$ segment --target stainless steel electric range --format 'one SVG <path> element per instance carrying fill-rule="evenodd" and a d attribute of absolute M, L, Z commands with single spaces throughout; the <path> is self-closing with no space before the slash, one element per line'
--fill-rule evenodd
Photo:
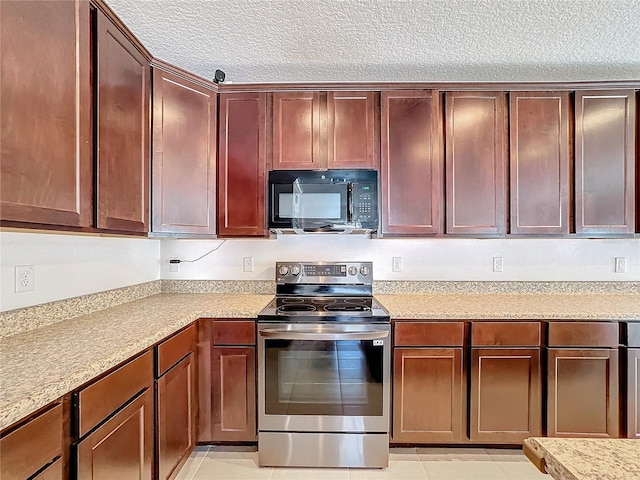
<path fill-rule="evenodd" d="M 390 410 L 390 316 L 372 295 L 373 275 L 371 262 L 276 262 L 276 298 L 258 314 L 258 445 L 260 466 L 348 467 L 386 467 L 388 463 Z"/>

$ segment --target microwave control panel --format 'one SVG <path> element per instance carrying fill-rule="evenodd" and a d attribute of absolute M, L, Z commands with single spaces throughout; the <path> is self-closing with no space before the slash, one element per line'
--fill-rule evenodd
<path fill-rule="evenodd" d="M 352 200 L 351 211 L 351 222 L 358 225 L 361 228 L 377 228 L 377 189 L 375 184 L 365 183 L 353 183 L 351 186 L 351 196 Z"/>

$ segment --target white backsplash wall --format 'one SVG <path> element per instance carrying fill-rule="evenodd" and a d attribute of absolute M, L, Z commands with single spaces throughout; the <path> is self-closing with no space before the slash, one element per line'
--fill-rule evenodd
<path fill-rule="evenodd" d="M 4 231 L 0 233 L 0 311 L 5 311 L 151 281 L 160 279 L 160 240 L 146 238 L 93 236 Z M 34 291 L 15 293 L 15 265 L 33 265 L 35 274 Z"/>
<path fill-rule="evenodd" d="M 222 240 L 185 240 L 167 239 L 161 241 L 161 279 L 233 280 L 274 280 L 275 261 L 338 261 L 353 260 L 374 262 L 374 280 L 485 281 L 640 281 L 640 239 L 550 239 L 546 238 L 472 239 L 450 238 L 416 239 L 370 239 L 358 236 L 318 235 L 287 235 L 272 239 L 228 239 L 217 250 L 195 263 L 181 263 L 179 272 L 170 272 L 169 259 L 192 260 L 221 244 Z M 615 257 L 626 257 L 626 273 L 614 272 Z M 493 271 L 493 257 L 503 257 L 503 270 L 500 274 Z M 392 257 L 402 257 L 402 272 L 392 272 Z M 243 272 L 244 257 L 253 257 L 253 272 Z"/>

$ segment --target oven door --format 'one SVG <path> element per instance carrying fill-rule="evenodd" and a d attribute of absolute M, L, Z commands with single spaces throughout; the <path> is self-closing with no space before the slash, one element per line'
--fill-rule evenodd
<path fill-rule="evenodd" d="M 258 365 L 259 409 L 258 426 L 260 431 L 341 432 L 388 432 L 390 412 L 390 324 L 355 325 L 311 323 L 299 324 L 271 324 L 258 324 Z"/>

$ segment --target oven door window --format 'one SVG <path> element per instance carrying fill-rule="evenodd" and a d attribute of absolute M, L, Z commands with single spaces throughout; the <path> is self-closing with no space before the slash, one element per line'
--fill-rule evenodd
<path fill-rule="evenodd" d="M 383 414 L 383 347 L 370 340 L 270 340 L 265 340 L 265 414 L 270 415 L 320 415 L 343 416 L 379 416 Z"/>

